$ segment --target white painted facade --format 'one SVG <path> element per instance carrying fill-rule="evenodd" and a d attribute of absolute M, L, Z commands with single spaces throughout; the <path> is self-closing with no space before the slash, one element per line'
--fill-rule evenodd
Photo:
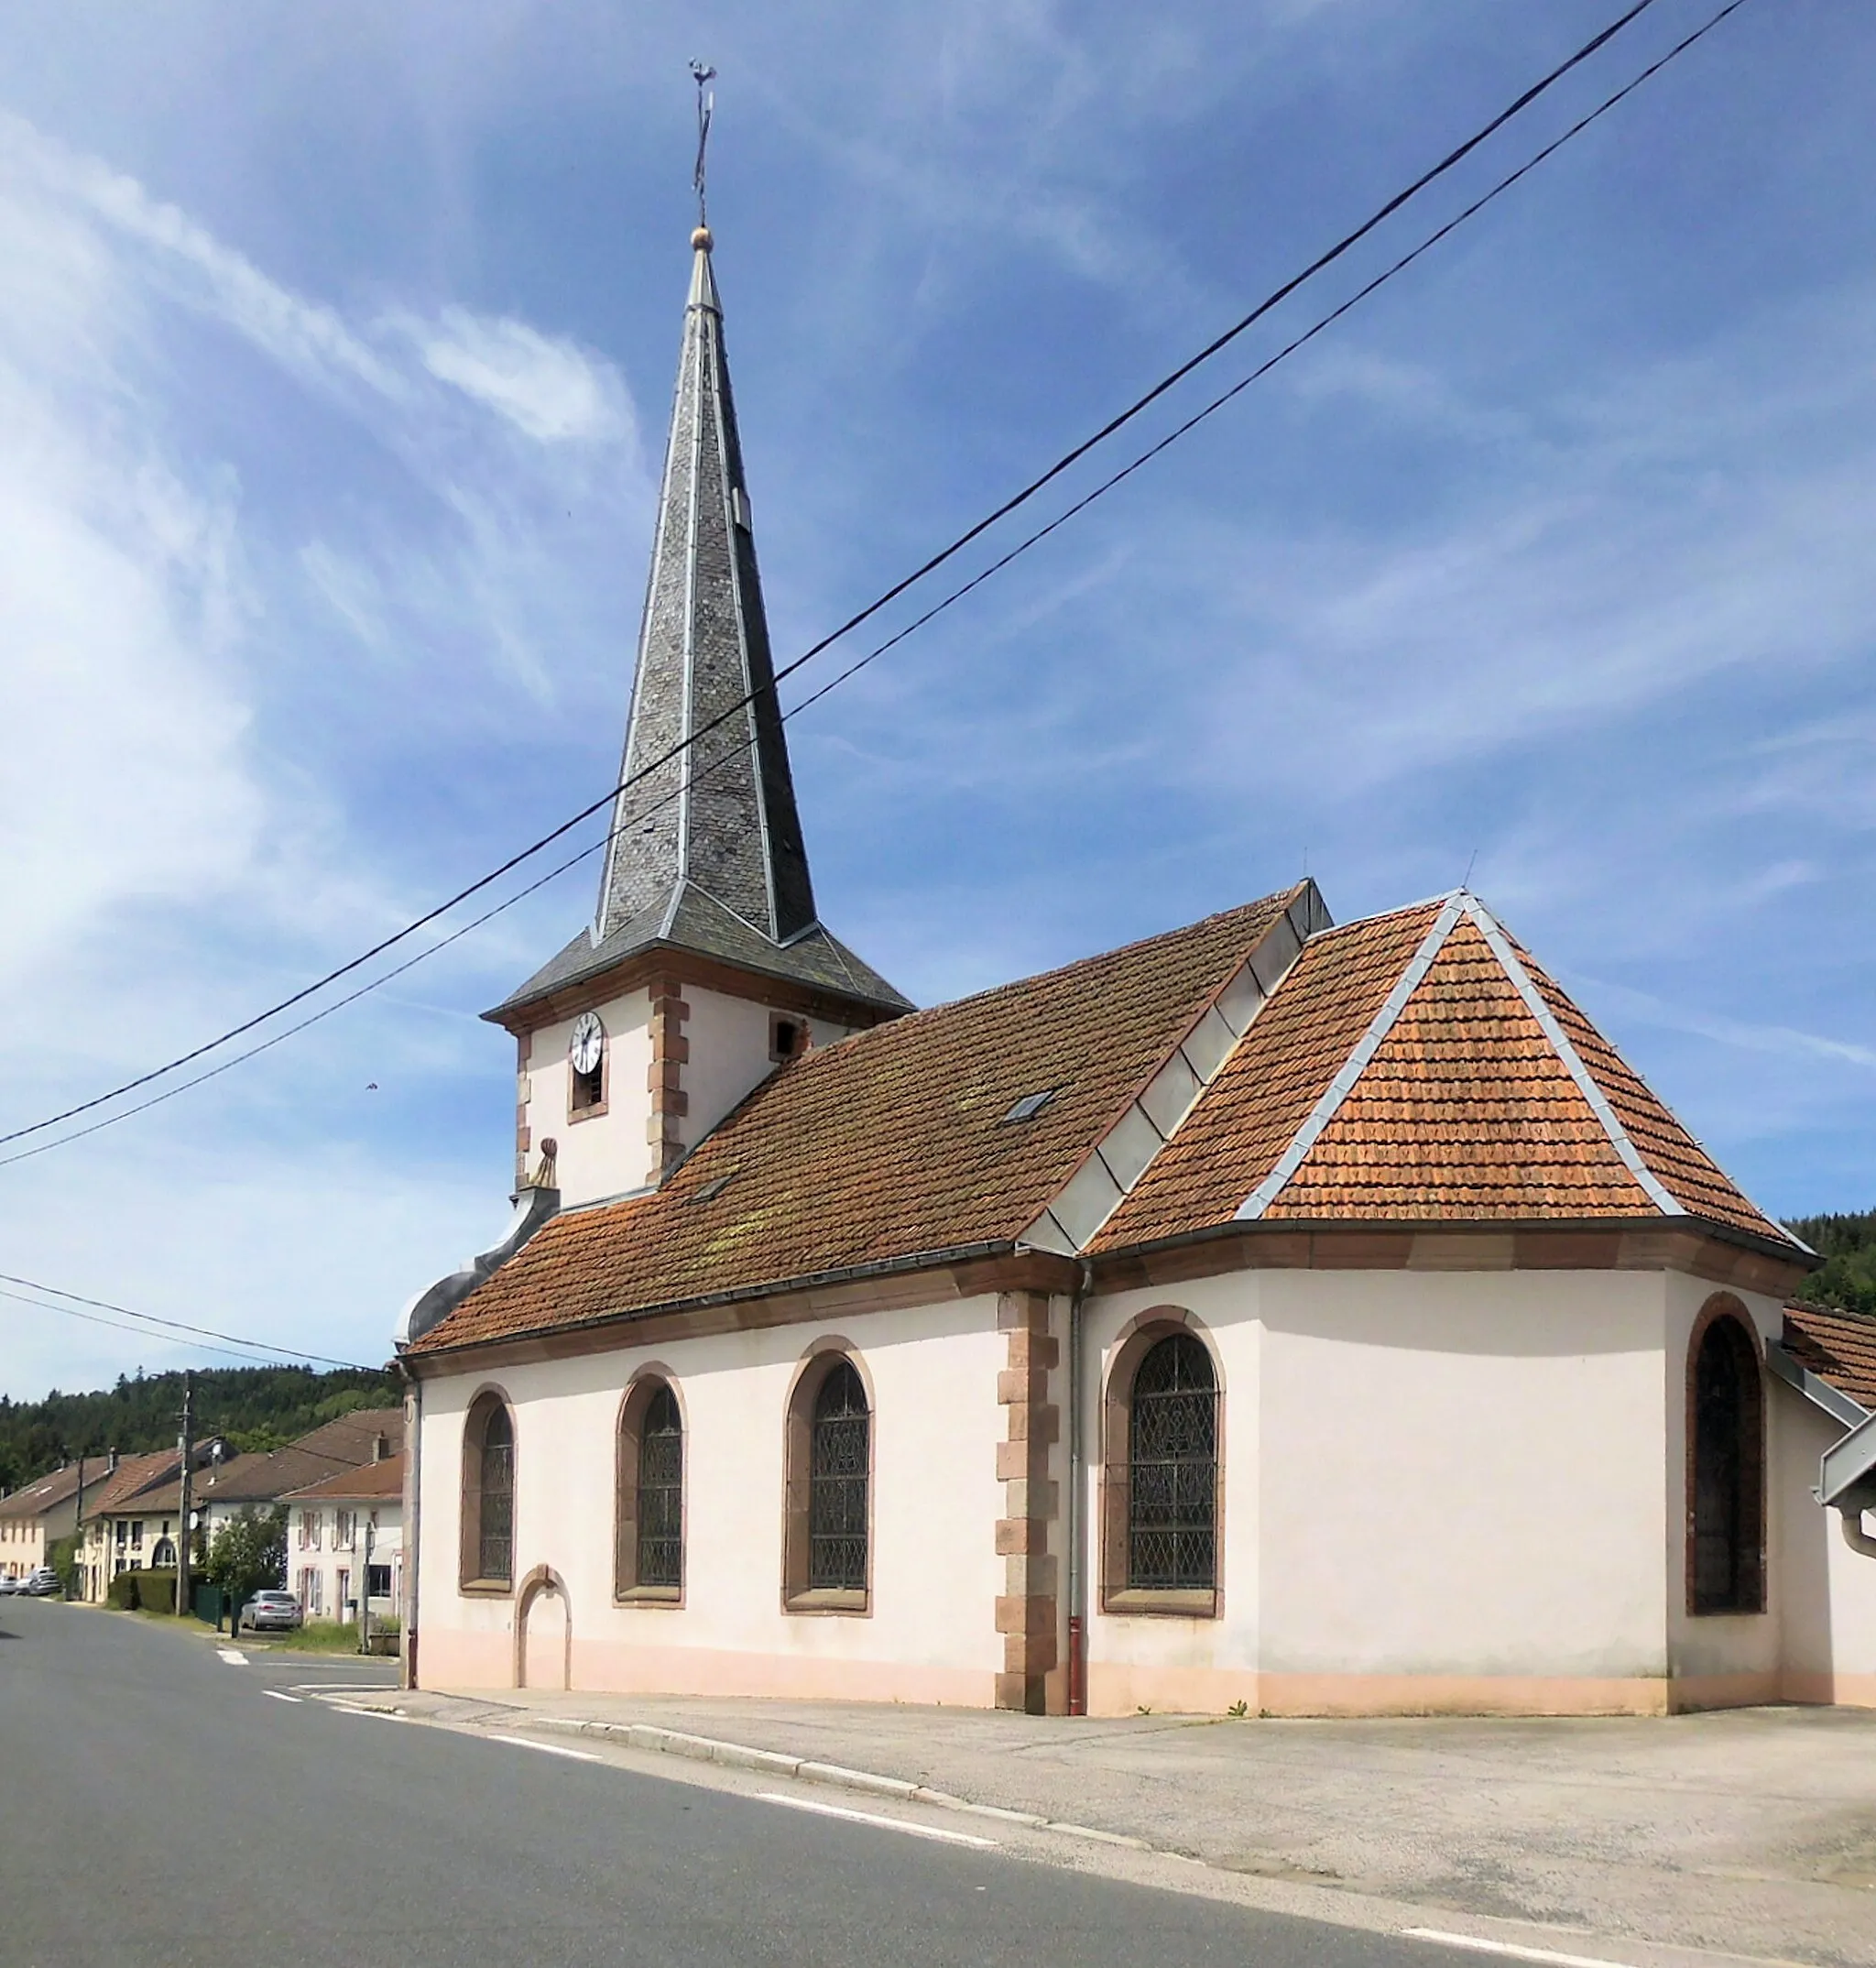
<path fill-rule="evenodd" d="M 828 1326 L 791 1326 L 674 1341 L 647 1351 L 593 1355 L 426 1383 L 422 1409 L 421 1670 L 424 1686 L 510 1686 L 515 1672 L 517 1599 L 460 1591 L 458 1482 L 465 1415 L 483 1386 L 499 1386 L 517 1417 L 513 1577 L 518 1585 L 542 1566 L 564 1584 L 564 1601 L 540 1609 L 550 1621 L 572 1613 L 572 1685 L 613 1689 L 780 1693 L 988 1705 L 1002 1651 L 990 1610 L 1004 1580 L 991 1530 L 1003 1507 L 994 1466 L 1003 1422 L 995 1390 L 1005 1350 L 992 1296 L 921 1310 L 872 1312 Z M 864 1614 L 786 1613 L 781 1599 L 785 1421 L 788 1393 L 801 1362 L 834 1339 L 845 1343 L 869 1383 L 874 1418 L 872 1608 Z M 615 1449 L 622 1399 L 632 1375 L 655 1363 L 676 1389 L 684 1424 L 685 1588 L 682 1605 L 614 1603 Z M 561 1685 L 551 1646 L 530 1671 Z"/>
<path fill-rule="evenodd" d="M 1767 1377 L 1767 1611 L 1696 1618 L 1686 1613 L 1686 1364 L 1690 1334 L 1713 1286 L 1675 1273 L 1500 1270 L 1252 1271 L 1091 1298 L 1083 1311 L 1087 1707 L 1092 1713 L 1184 1712 L 1637 1712 L 1778 1699 L 1876 1701 L 1876 1560 L 1851 1551 L 1808 1491 L 1833 1426 L 1797 1394 Z M 996 1544 L 1005 1487 L 996 1478 L 1004 1343 L 993 1296 L 702 1338 L 427 1382 L 423 1394 L 422 1680 L 427 1687 L 501 1687 L 516 1678 L 578 1688 L 989 1703 L 999 1658 L 998 1595 L 1020 1590 Z M 1101 1551 L 1103 1387 L 1119 1343 L 1140 1320 L 1172 1312 L 1203 1338 L 1218 1369 L 1223 1473 L 1216 1617 L 1104 1611 Z M 837 1338 L 862 1361 L 873 1392 L 873 1591 L 866 1615 L 791 1613 L 781 1594 L 785 1409 L 791 1378 L 803 1359 Z M 627 1382 L 654 1365 L 678 1391 L 685 1427 L 685 1590 L 682 1606 L 613 1603 L 616 1430 Z M 517 1598 L 459 1589 L 457 1501 L 464 1414 L 489 1385 L 507 1395 L 517 1425 L 515 1581 L 545 1566 L 561 1586 L 517 1648 Z M 1736 1292 L 1764 1341 L 1781 1330 L 1776 1299 Z M 1065 1444 L 1050 1449 L 1051 1476 L 1065 1472 Z"/>
<path fill-rule="evenodd" d="M 286 1586 L 300 1600 L 305 1620 L 356 1624 L 358 1593 L 365 1580 L 368 1534 L 370 1567 L 380 1575 L 369 1602 L 374 1619 L 396 1617 L 403 1597 L 401 1507 L 398 1500 L 320 1501 L 296 1497 L 288 1499 Z"/>
<path fill-rule="evenodd" d="M 518 1118 L 525 1140 L 558 1143 L 557 1175 L 562 1207 L 571 1208 L 645 1188 L 656 1151 L 650 1142 L 652 1052 L 650 992 L 642 985 L 592 1006 L 605 1031 L 603 1098 L 598 1109 L 575 1110 L 570 1049 L 578 1013 L 541 1026 L 530 1034 L 518 1085 Z M 805 1029 L 812 1046 L 831 1044 L 853 1029 L 751 997 L 729 994 L 690 982 L 682 989 L 689 1013 L 684 1028 L 689 1055 L 683 1074 L 684 1111 L 676 1120 L 676 1138 L 684 1150 L 693 1147 L 780 1064 L 772 1053 L 774 1020 L 780 1015 Z"/>

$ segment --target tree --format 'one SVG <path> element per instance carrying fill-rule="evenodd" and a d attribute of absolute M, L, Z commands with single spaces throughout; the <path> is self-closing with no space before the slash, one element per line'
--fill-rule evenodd
<path fill-rule="evenodd" d="M 1876 1316 L 1876 1211 L 1790 1219 L 1787 1226 L 1810 1244 L 1826 1262 L 1798 1286 L 1795 1295 L 1801 1302 Z"/>
<path fill-rule="evenodd" d="M 244 1506 L 237 1518 L 218 1529 L 209 1553 L 206 1572 L 207 1579 L 233 1598 L 237 1621 L 240 1610 L 258 1589 L 278 1586 L 284 1579 L 287 1560 L 287 1506 L 278 1503 L 260 1513 L 252 1505 Z"/>

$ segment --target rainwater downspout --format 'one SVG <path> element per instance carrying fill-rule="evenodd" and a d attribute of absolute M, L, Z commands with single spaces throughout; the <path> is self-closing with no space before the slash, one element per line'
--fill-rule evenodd
<path fill-rule="evenodd" d="M 1067 1712 L 1071 1715 L 1086 1715 L 1085 1545 L 1085 1449 L 1084 1437 L 1084 1307 L 1092 1287 L 1093 1263 L 1084 1257 L 1075 1288 L 1069 1300 L 1067 1341 L 1068 1488 L 1066 1524 L 1067 1560 Z"/>
<path fill-rule="evenodd" d="M 409 1391 L 411 1411 L 406 1426 L 405 1493 L 403 1503 L 403 1528 L 400 1537 L 404 1579 L 400 1648 L 400 1683 L 409 1690 L 418 1688 L 419 1600 L 420 1571 L 420 1468 L 422 1447 L 422 1383 L 399 1359 L 396 1363 Z"/>
<path fill-rule="evenodd" d="M 1839 1504 L 1838 1509 L 1843 1536 L 1846 1543 L 1854 1552 L 1866 1557 L 1876 1558 L 1876 1540 L 1863 1527 L 1863 1507 L 1857 1505 Z"/>

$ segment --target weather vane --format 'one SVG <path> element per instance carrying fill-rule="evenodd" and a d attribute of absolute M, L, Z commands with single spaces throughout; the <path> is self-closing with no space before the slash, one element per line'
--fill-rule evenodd
<path fill-rule="evenodd" d="M 700 60 L 692 60 L 690 69 L 697 88 L 697 113 L 698 138 L 693 180 L 698 203 L 699 227 L 707 230 L 706 183 L 706 148 L 714 108 L 714 94 L 708 93 L 707 85 L 715 78 L 716 70 Z"/>

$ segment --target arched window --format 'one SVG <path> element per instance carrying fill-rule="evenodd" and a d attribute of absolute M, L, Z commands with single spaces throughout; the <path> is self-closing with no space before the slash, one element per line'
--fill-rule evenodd
<path fill-rule="evenodd" d="M 869 1456 L 869 1416 L 860 1378 L 850 1361 L 843 1361 L 828 1373 L 816 1398 L 812 1432 L 809 1585 L 811 1590 L 864 1591 L 867 1581 Z"/>
<path fill-rule="evenodd" d="M 1216 1585 L 1217 1399 L 1216 1378 L 1206 1347 L 1192 1333 L 1179 1332 L 1156 1341 L 1144 1354 L 1133 1377 L 1129 1420 L 1128 1584 L 1131 1590 L 1212 1591 Z"/>
<path fill-rule="evenodd" d="M 657 1372 L 647 1372 L 632 1384 L 621 1410 L 617 1465 L 617 1536 L 616 1552 L 616 1596 L 622 1600 L 671 1603 L 681 1602 L 683 1575 L 683 1437 L 682 1413 L 672 1385 Z"/>
<path fill-rule="evenodd" d="M 871 1421 L 867 1387 L 856 1364 L 843 1352 L 826 1351 L 813 1360 L 795 1383 L 788 1420 L 788 1481 L 784 1555 L 784 1598 L 791 1609 L 808 1612 L 867 1612 L 869 1604 Z"/>
<path fill-rule="evenodd" d="M 1696 1331 L 1688 1368 L 1689 1482 L 1688 1602 L 1691 1614 L 1754 1613 L 1764 1612 L 1763 1397 L 1755 1343 L 1739 1317 L 1721 1311 Z"/>
<path fill-rule="evenodd" d="M 513 1582 L 515 1438 L 511 1414 L 502 1397 L 492 1390 L 477 1397 L 466 1419 L 464 1445 L 460 1579 L 462 1585 L 509 1590 Z"/>

